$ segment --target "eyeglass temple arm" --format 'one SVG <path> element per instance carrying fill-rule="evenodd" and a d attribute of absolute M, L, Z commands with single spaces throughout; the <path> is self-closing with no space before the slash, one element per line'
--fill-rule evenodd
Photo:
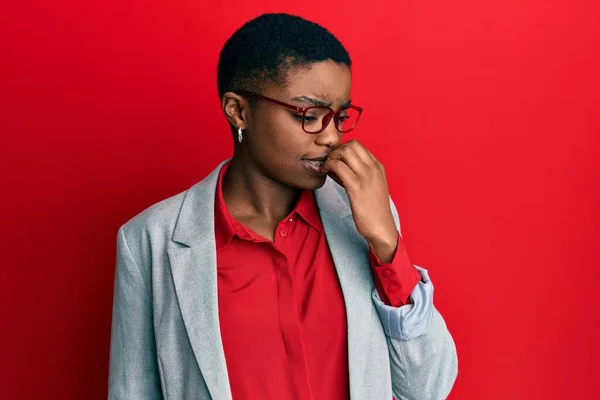
<path fill-rule="evenodd" d="M 294 110 L 298 112 L 302 112 L 306 109 L 302 107 L 296 107 L 277 100 L 261 95 L 262 94 L 253 93 L 253 95 L 276 104 L 286 107 L 286 108 Z"/>

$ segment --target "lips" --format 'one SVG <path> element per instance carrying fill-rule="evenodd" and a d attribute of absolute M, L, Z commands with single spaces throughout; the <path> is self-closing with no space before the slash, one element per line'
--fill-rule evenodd
<path fill-rule="evenodd" d="M 311 171 L 320 175 L 323 175 L 327 173 L 323 170 L 323 165 L 325 161 L 325 157 L 319 157 L 321 158 L 313 159 L 302 159 L 302 162 L 306 168 L 307 168 Z"/>
<path fill-rule="evenodd" d="M 304 159 L 305 162 L 309 163 L 318 167 L 319 167 L 323 166 L 324 162 L 324 160 L 314 160 Z"/>
<path fill-rule="evenodd" d="M 321 156 L 312 158 L 303 158 L 303 161 L 316 162 L 320 162 L 321 164 L 322 165 L 325 161 L 327 158 L 327 154 Z"/>

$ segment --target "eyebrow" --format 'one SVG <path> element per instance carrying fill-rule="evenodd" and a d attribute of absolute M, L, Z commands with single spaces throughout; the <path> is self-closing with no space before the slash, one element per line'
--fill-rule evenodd
<path fill-rule="evenodd" d="M 321 100 L 314 98 L 306 96 L 299 96 L 292 99 L 292 100 L 297 102 L 318 106 L 330 107 L 332 103 L 325 102 Z M 351 104 L 351 99 L 347 100 L 342 106 L 347 106 Z"/>

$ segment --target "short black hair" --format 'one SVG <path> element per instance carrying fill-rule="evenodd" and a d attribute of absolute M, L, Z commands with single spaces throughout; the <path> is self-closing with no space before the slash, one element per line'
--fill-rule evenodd
<path fill-rule="evenodd" d="M 281 13 L 274 14 L 264 14 L 246 23 L 229 38 L 221 51 L 218 66 L 218 90 L 220 98 L 228 91 L 244 90 L 258 92 L 267 80 L 277 83 L 285 83 L 286 73 L 291 67 L 308 65 L 317 62 L 331 60 L 351 66 L 351 60 L 349 54 L 340 41 L 328 30 L 317 24 L 297 16 Z"/>

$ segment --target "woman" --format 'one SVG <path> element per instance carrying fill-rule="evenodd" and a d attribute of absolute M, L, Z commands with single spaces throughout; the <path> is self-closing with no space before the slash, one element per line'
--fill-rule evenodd
<path fill-rule="evenodd" d="M 341 43 L 323 27 L 297 17 L 283 14 L 266 14 L 247 23 L 226 42 L 219 59 L 218 84 L 223 111 L 233 130 L 234 157 L 218 166 L 209 176 L 186 191 L 154 205 L 127 222 L 119 229 L 111 347 L 109 399 L 359 399 L 441 399 L 448 395 L 457 374 L 455 346 L 443 320 L 433 305 L 433 288 L 426 270 L 412 265 L 402 243 L 396 211 L 389 198 L 384 167 L 358 140 L 340 144 L 341 137 L 358 124 L 362 109 L 350 102 L 351 60 Z"/>

